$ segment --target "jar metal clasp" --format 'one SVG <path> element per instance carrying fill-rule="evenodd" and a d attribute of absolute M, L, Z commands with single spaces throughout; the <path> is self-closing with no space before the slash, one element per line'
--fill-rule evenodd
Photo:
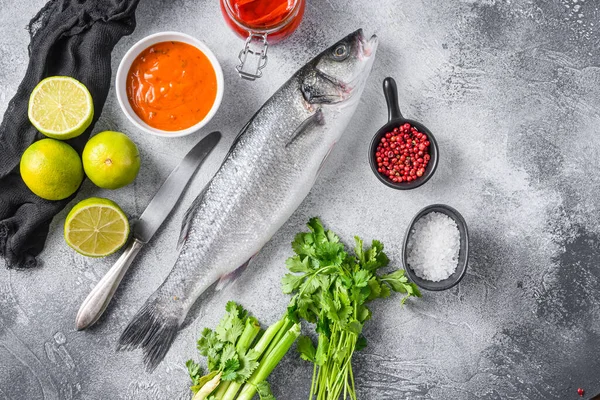
<path fill-rule="evenodd" d="M 250 32 L 248 38 L 246 39 L 244 49 L 240 51 L 239 56 L 240 64 L 235 68 L 241 78 L 252 81 L 262 76 L 262 70 L 267 66 L 267 52 L 268 48 L 267 35 L 266 33 L 261 34 L 261 33 Z"/>

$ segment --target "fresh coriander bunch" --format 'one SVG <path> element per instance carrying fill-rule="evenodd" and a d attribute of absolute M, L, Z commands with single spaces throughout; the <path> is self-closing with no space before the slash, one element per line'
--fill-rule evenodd
<path fill-rule="evenodd" d="M 193 400 L 251 400 L 257 392 L 261 400 L 275 400 L 266 379 L 299 336 L 300 326 L 286 317 L 278 321 L 263 331 L 257 319 L 250 316 L 244 308 L 231 301 L 226 306 L 226 314 L 214 330 L 205 327 L 197 343 L 197 347 L 201 355 L 207 357 L 208 374 L 203 375 L 200 365 L 191 359 L 186 364 L 192 383 L 191 389 L 194 394 Z"/>
<path fill-rule="evenodd" d="M 369 248 L 365 248 L 362 239 L 355 237 L 354 254 L 349 254 L 337 235 L 330 230 L 326 231 L 318 218 L 312 218 L 308 224 L 310 232 L 297 234 L 292 244 L 295 255 L 287 260 L 286 264 L 290 272 L 284 276 L 282 283 L 284 293 L 293 294 L 288 310 L 288 318 L 296 320 L 303 319 L 316 325 L 318 340 L 316 347 L 309 337 L 301 337 L 298 342 L 298 349 L 302 358 L 315 364 L 309 399 L 326 400 L 338 400 L 343 393 L 345 398 L 356 399 L 355 386 L 351 361 L 353 354 L 366 346 L 366 340 L 361 334 L 365 323 L 371 318 L 371 312 L 367 305 L 372 300 L 389 297 L 392 291 L 404 294 L 401 305 L 410 297 L 421 297 L 420 292 L 414 283 L 409 282 L 402 269 L 386 274 L 378 274 L 379 270 L 389 265 L 389 259 L 383 251 L 383 244 L 375 239 Z"/>

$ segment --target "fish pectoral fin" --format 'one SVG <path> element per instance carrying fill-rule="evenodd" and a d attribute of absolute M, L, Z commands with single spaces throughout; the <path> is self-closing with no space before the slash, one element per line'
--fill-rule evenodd
<path fill-rule="evenodd" d="M 318 71 L 312 71 L 303 80 L 300 88 L 304 98 L 309 104 L 332 104 L 340 102 L 344 99 L 342 91 L 339 85 L 333 80 L 326 75 Z"/>
<path fill-rule="evenodd" d="M 325 118 L 323 112 L 321 108 L 319 108 L 309 117 L 303 121 L 293 133 L 290 139 L 286 145 L 286 147 L 290 145 L 299 137 L 303 134 L 314 125 L 325 125 Z"/>
<path fill-rule="evenodd" d="M 246 269 L 253 257 L 249 259 L 239 267 L 233 271 L 220 277 L 219 281 L 215 287 L 215 291 L 219 291 L 224 289 L 237 280 Z"/>

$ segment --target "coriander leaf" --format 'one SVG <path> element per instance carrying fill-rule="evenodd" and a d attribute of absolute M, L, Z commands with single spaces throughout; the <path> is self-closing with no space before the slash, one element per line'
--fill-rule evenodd
<path fill-rule="evenodd" d="M 372 277 L 368 282 L 368 285 L 370 289 L 370 293 L 368 298 L 368 302 L 375 299 L 381 297 L 382 289 L 381 285 L 376 277 Z"/>
<path fill-rule="evenodd" d="M 284 294 L 289 294 L 293 292 L 298 289 L 305 277 L 304 275 L 295 275 L 287 273 L 282 279 L 282 290 Z"/>
<path fill-rule="evenodd" d="M 240 366 L 237 372 L 236 382 L 241 384 L 247 381 L 259 365 L 258 361 L 257 361 L 260 356 L 255 350 L 251 350 L 247 353 L 242 355 L 238 353 Z"/>
<path fill-rule="evenodd" d="M 190 359 L 185 364 L 187 368 L 189 376 L 192 381 L 192 385 L 198 385 L 200 379 L 202 374 L 201 368 L 199 364 L 194 361 Z"/>
<path fill-rule="evenodd" d="M 413 291 L 413 296 L 418 297 L 422 297 L 422 295 L 417 285 L 416 284 L 411 282 L 410 285 L 412 287 Z"/>
<path fill-rule="evenodd" d="M 366 286 L 364 287 L 360 287 L 354 286 L 351 290 L 351 300 L 357 304 L 358 305 L 360 305 L 364 303 L 368 297 L 370 293 L 370 289 Z"/>
<path fill-rule="evenodd" d="M 270 387 L 267 381 L 263 381 L 256 385 L 257 392 L 259 396 L 260 400 L 276 400 L 274 396 L 271 391 Z"/>
<path fill-rule="evenodd" d="M 355 347 L 355 351 L 359 351 L 367 347 L 367 339 L 362 335 L 360 335 L 357 340 Z"/>
<path fill-rule="evenodd" d="M 298 306 L 297 310 L 297 314 L 302 318 L 310 322 L 314 322 L 315 318 L 312 313 L 314 312 L 313 307 L 314 301 L 311 297 L 307 296 L 303 296 L 298 298 L 297 305 Z"/>
<path fill-rule="evenodd" d="M 347 321 L 347 320 L 353 311 L 353 308 L 349 306 L 343 306 L 337 311 L 338 320 L 343 322 Z"/>
<path fill-rule="evenodd" d="M 223 348 L 224 343 L 219 340 L 215 332 L 207 328 L 202 331 L 203 336 L 198 340 L 197 345 L 200 354 L 208 358 L 208 369 L 211 371 L 217 369 L 220 361 L 220 353 Z"/>
<path fill-rule="evenodd" d="M 337 312 L 337 308 L 334 301 L 329 292 L 321 292 L 321 297 L 320 301 L 322 310 L 326 313 L 329 319 L 333 321 L 340 321 Z"/>
<path fill-rule="evenodd" d="M 248 311 L 242 306 L 238 304 L 233 301 L 229 301 L 226 306 L 226 311 L 229 313 L 231 318 L 238 318 L 244 322 L 248 316 Z"/>
<path fill-rule="evenodd" d="M 315 257 L 319 259 L 321 267 L 322 266 L 334 265 L 337 266 L 341 265 L 344 260 L 346 256 L 346 252 L 344 250 L 344 245 L 340 243 L 325 242 L 316 246 Z"/>
<path fill-rule="evenodd" d="M 382 278 L 388 280 L 394 280 L 399 281 L 404 283 L 408 282 L 408 278 L 405 275 L 405 270 L 401 269 L 399 269 L 387 275 L 383 275 Z"/>
<path fill-rule="evenodd" d="M 296 254 L 302 256 L 310 256 L 314 255 L 315 250 L 313 234 L 309 233 L 298 233 L 292 243 L 292 247 Z"/>
<path fill-rule="evenodd" d="M 371 276 L 371 274 L 368 270 L 360 269 L 353 275 L 354 285 L 357 287 L 366 287 Z"/>
<path fill-rule="evenodd" d="M 366 252 L 365 257 L 365 261 L 362 266 L 363 269 L 366 269 L 372 272 L 389 264 L 389 260 L 385 253 L 383 253 L 383 244 L 377 240 L 373 240 L 371 247 Z"/>
<path fill-rule="evenodd" d="M 317 217 L 312 217 L 307 224 L 310 230 L 316 234 L 324 234 L 325 232 L 324 228 L 319 218 Z"/>
<path fill-rule="evenodd" d="M 355 320 L 346 325 L 346 329 L 351 332 L 356 334 L 360 334 L 362 331 L 362 324 L 356 320 Z"/>
<path fill-rule="evenodd" d="M 315 275 L 313 274 L 306 279 L 303 284 L 301 290 L 303 293 L 309 295 L 315 293 L 320 287 L 323 282 L 320 278 L 321 278 L 321 275 Z M 326 288 L 323 290 L 327 290 Z"/>
<path fill-rule="evenodd" d="M 403 297 L 401 301 L 401 305 L 403 305 L 409 297 L 421 297 L 421 293 L 417 286 L 413 283 L 412 282 L 408 284 L 405 284 L 407 295 L 408 296 Z"/>
<path fill-rule="evenodd" d="M 241 335 L 242 334 L 244 329 L 244 325 L 242 321 L 241 320 L 236 318 L 236 319 L 232 321 L 232 324 L 228 331 L 226 332 L 225 337 L 225 341 L 229 342 L 230 343 L 235 344 L 237 340 Z"/>
<path fill-rule="evenodd" d="M 315 275 L 315 279 L 316 283 L 321 290 L 325 291 L 329 291 L 329 289 L 331 285 L 332 280 L 330 275 L 324 275 L 318 274 L 320 275 Z"/>
<path fill-rule="evenodd" d="M 391 293 L 390 288 L 388 285 L 381 285 L 381 291 L 380 298 L 385 298 L 389 297 Z"/>
<path fill-rule="evenodd" d="M 330 326 L 329 327 L 330 322 L 325 315 L 319 315 L 319 318 L 316 323 L 316 332 L 320 334 L 325 334 L 323 335 L 329 336 L 331 335 L 331 331 Z"/>
<path fill-rule="evenodd" d="M 309 257 L 305 257 L 302 261 L 299 255 L 291 257 L 286 260 L 286 265 L 290 272 L 295 273 L 306 273 L 310 272 L 310 261 Z"/>
<path fill-rule="evenodd" d="M 348 290 L 342 285 L 340 280 L 336 280 L 336 286 L 335 290 L 337 294 L 337 297 L 341 305 L 351 305 L 351 301 L 350 298 L 348 294 Z"/>
<path fill-rule="evenodd" d="M 339 237 L 333 232 L 331 230 L 327 230 L 326 233 L 327 239 L 329 242 L 336 243 L 340 241 Z"/>
<path fill-rule="evenodd" d="M 347 289 L 351 289 L 353 281 L 351 277 L 344 275 L 342 275 L 338 277 L 342 283 Z"/>
<path fill-rule="evenodd" d="M 327 360 L 327 355 L 329 348 L 329 340 L 327 336 L 323 334 L 320 334 L 318 340 L 318 344 L 315 355 L 315 363 L 319 366 L 323 366 Z"/>
<path fill-rule="evenodd" d="M 354 237 L 355 243 L 355 254 L 360 263 L 365 263 L 364 247 L 363 242 L 361 238 L 357 236 Z"/>
<path fill-rule="evenodd" d="M 236 318 L 238 315 L 238 304 L 233 301 L 229 301 L 226 305 L 225 310 L 226 308 L 226 312 L 231 314 L 231 313 L 235 314 Z"/>
<path fill-rule="evenodd" d="M 297 349 L 300 354 L 300 357 L 304 360 L 309 361 L 315 363 L 316 350 L 310 337 L 306 336 L 301 336 L 297 342 Z"/>
<path fill-rule="evenodd" d="M 371 317 L 371 312 L 369 308 L 363 305 L 362 305 L 358 307 L 357 312 L 357 320 L 362 323 L 363 323 L 370 319 Z"/>
<path fill-rule="evenodd" d="M 228 313 L 221 319 L 218 325 L 215 329 L 217 336 L 220 341 L 225 342 L 230 341 L 232 335 L 227 333 L 236 325 L 241 324 L 243 329 L 243 323 L 239 317 L 240 311 L 237 305 L 233 302 L 228 302 L 227 307 Z"/>
<path fill-rule="evenodd" d="M 235 359 L 230 359 L 225 362 L 223 368 L 221 379 L 224 381 L 231 381 L 235 380 L 238 376 L 237 371 L 240 367 L 240 363 L 238 359 L 237 358 Z"/>
<path fill-rule="evenodd" d="M 210 371 L 217 371 L 219 370 L 220 360 L 220 355 L 218 354 L 213 357 L 210 357 L 209 355 L 207 362 L 207 366 Z"/>
<path fill-rule="evenodd" d="M 344 361 L 347 356 L 349 352 L 349 348 L 345 346 L 335 350 L 333 354 L 333 358 L 338 365 L 343 365 Z"/>
<path fill-rule="evenodd" d="M 397 270 L 390 274 L 382 276 L 380 280 L 388 284 L 395 292 L 404 293 L 408 294 L 402 299 L 401 304 L 404 304 L 407 298 L 412 296 L 417 297 L 421 297 L 421 294 L 417 286 L 413 283 L 408 281 L 408 278 L 404 274 L 405 270 Z"/>
<path fill-rule="evenodd" d="M 219 369 L 224 369 L 225 367 L 226 362 L 230 360 L 238 360 L 238 354 L 236 350 L 234 345 L 230 343 L 226 344 L 221 355 L 221 368 Z"/>
<path fill-rule="evenodd" d="M 202 356 L 207 356 L 209 349 L 213 347 L 216 337 L 211 329 L 205 328 L 202 333 L 202 337 L 198 339 L 197 344 L 197 348 Z"/>

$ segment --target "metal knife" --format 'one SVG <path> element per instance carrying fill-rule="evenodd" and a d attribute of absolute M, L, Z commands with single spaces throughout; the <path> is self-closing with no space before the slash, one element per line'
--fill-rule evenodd
<path fill-rule="evenodd" d="M 124 252 L 114 265 L 97 284 L 81 305 L 76 318 L 76 326 L 77 330 L 85 329 L 95 323 L 106 309 L 122 279 L 136 256 L 144 244 L 148 243 L 158 229 L 173 209 L 194 173 L 222 138 L 220 132 L 212 132 L 196 144 L 186 155 L 177 167 L 173 170 L 152 199 L 133 228 L 133 239 Z"/>

